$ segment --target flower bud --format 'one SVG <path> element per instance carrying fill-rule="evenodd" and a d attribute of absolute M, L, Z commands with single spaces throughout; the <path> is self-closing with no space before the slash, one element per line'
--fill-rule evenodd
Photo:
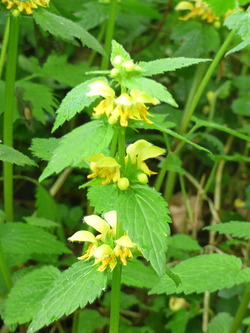
<path fill-rule="evenodd" d="M 122 190 L 127 190 L 127 188 L 128 188 L 130 184 L 128 178 L 124 177 L 122 178 L 120 178 L 117 184 L 119 189 Z"/>
<path fill-rule="evenodd" d="M 12 15 L 12 16 L 16 17 L 20 16 L 20 14 L 19 10 L 15 9 L 14 10 L 13 9 L 11 13 Z"/>
<path fill-rule="evenodd" d="M 145 173 L 141 173 L 137 175 L 137 177 L 138 181 L 142 184 L 147 184 L 148 182 L 148 177 Z"/>
<path fill-rule="evenodd" d="M 114 65 L 121 65 L 121 64 L 123 60 L 124 59 L 120 56 L 116 56 L 113 61 Z"/>
<path fill-rule="evenodd" d="M 120 72 L 119 69 L 115 68 L 114 67 L 111 71 L 111 72 L 110 76 L 114 78 L 115 76 L 116 78 L 119 73 Z"/>
<path fill-rule="evenodd" d="M 108 120 L 108 122 L 111 126 L 112 125 L 116 124 L 118 120 L 116 118 L 112 116 L 110 116 Z"/>
<path fill-rule="evenodd" d="M 215 21 L 213 24 L 213 25 L 216 29 L 220 29 L 221 27 L 221 22 L 219 21 Z"/>
<path fill-rule="evenodd" d="M 137 72 L 141 73 L 142 71 L 142 69 L 139 65 L 135 65 L 135 68 L 134 68 Z"/>
<path fill-rule="evenodd" d="M 135 68 L 135 66 L 132 60 L 127 60 L 129 61 L 125 61 L 122 65 L 123 69 L 124 67 L 126 71 L 133 71 Z"/>

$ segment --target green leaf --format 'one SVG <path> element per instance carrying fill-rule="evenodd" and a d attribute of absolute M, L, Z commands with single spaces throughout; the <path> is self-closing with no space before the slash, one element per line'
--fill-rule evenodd
<path fill-rule="evenodd" d="M 0 160 L 5 161 L 3 162 L 8 162 L 12 164 L 16 164 L 21 166 L 25 165 L 29 165 L 36 166 L 36 163 L 28 157 L 27 156 L 11 147 L 1 144 L 0 145 Z"/>
<path fill-rule="evenodd" d="M 41 186 L 38 186 L 36 190 L 36 201 L 35 205 L 37 209 L 36 213 L 38 217 L 42 217 L 53 221 L 57 221 L 59 217 L 58 205 L 54 199 L 46 189 Z"/>
<path fill-rule="evenodd" d="M 241 161 L 250 162 L 250 157 L 247 157 L 240 154 L 236 154 L 232 155 L 212 155 L 211 158 L 215 161 L 222 161 L 220 160 L 229 161 L 234 161 L 238 162 Z"/>
<path fill-rule="evenodd" d="M 115 68 L 114 59 L 116 56 L 120 56 L 124 59 L 122 60 L 125 61 L 132 59 L 131 58 L 128 52 L 126 52 L 122 45 L 118 43 L 114 40 L 112 40 L 111 55 L 111 63 Z"/>
<path fill-rule="evenodd" d="M 227 133 L 244 140 L 250 142 L 250 137 L 228 127 L 224 125 L 222 125 L 209 121 L 202 120 L 192 116 L 191 120 L 193 120 L 196 124 L 197 126 L 202 127 L 209 127 L 217 129 Z"/>
<path fill-rule="evenodd" d="M 230 329 L 234 319 L 229 313 L 223 312 L 221 312 L 212 318 L 208 325 L 208 333 L 226 333 L 230 332 Z M 242 330 L 237 330 L 237 333 L 240 333 L 241 331 Z"/>
<path fill-rule="evenodd" d="M 33 83 L 33 82 L 23 81 L 25 82 L 17 82 L 16 87 L 21 90 L 22 99 L 30 104 L 32 113 L 32 115 L 42 123 L 45 124 L 46 122 L 46 115 L 45 111 L 49 113 L 54 116 L 54 110 L 58 105 L 57 101 L 54 96 L 51 88 L 44 84 Z"/>
<path fill-rule="evenodd" d="M 198 251 L 202 249 L 200 245 L 198 244 L 197 240 L 194 239 L 190 236 L 183 234 L 177 234 L 167 238 L 168 242 L 167 242 L 169 247 L 172 247 L 179 250 L 186 251 Z"/>
<path fill-rule="evenodd" d="M 167 243 L 166 236 L 169 235 L 170 231 L 168 224 L 171 220 L 168 214 L 167 204 L 158 192 L 148 186 L 139 185 L 130 186 L 126 191 L 121 192 L 119 196 L 117 210 L 118 218 L 120 218 L 123 224 L 123 229 L 128 231 L 129 237 L 138 245 L 146 259 L 149 260 L 152 266 L 159 275 L 162 275 L 166 269 L 166 257 Z"/>
<path fill-rule="evenodd" d="M 45 296 L 48 291 L 54 280 L 60 276 L 60 271 L 56 268 L 52 266 L 46 266 L 34 270 L 18 280 L 12 289 L 7 299 L 6 304 L 4 315 L 4 321 L 6 325 L 16 324 L 14 323 L 22 324 L 31 321 L 35 313 L 40 309 L 42 300 Z"/>
<path fill-rule="evenodd" d="M 0 240 L 5 253 L 8 254 L 14 254 L 18 253 L 26 255 L 30 255 L 34 253 L 41 254 L 53 254 L 72 253 L 64 244 L 57 240 L 55 236 L 47 232 L 40 228 L 26 224 L 18 222 L 13 223 L 9 222 L 9 223 L 0 225 Z"/>
<path fill-rule="evenodd" d="M 234 29 L 236 33 L 237 34 L 244 40 L 248 38 L 250 38 L 250 12 L 249 10 L 245 12 L 241 10 L 238 10 L 230 15 L 225 19 L 224 24 L 226 26 L 231 30 L 233 30 Z"/>
<path fill-rule="evenodd" d="M 87 196 L 91 206 L 95 208 L 95 212 L 99 213 L 106 212 L 116 209 L 116 206 L 118 201 L 118 197 L 119 191 L 117 186 L 113 184 L 108 184 L 110 185 L 92 186 L 88 189 L 88 191 Z"/>
<path fill-rule="evenodd" d="M 78 319 L 76 332 L 79 333 L 91 333 L 99 329 L 99 330 L 109 323 L 109 319 L 106 317 L 101 316 L 100 313 L 94 310 L 86 309 L 85 309 L 80 312 Z"/>
<path fill-rule="evenodd" d="M 24 217 L 24 220 L 30 225 L 36 226 L 39 227 L 51 229 L 52 228 L 56 228 L 60 225 L 59 224 L 55 222 L 45 218 L 34 217 L 32 216 L 30 217 Z"/>
<path fill-rule="evenodd" d="M 211 226 L 205 227 L 204 230 L 211 230 L 219 232 L 221 234 L 230 234 L 234 237 L 244 238 L 245 239 L 250 240 L 250 224 L 249 222 L 233 221 L 232 222 L 228 222 Z"/>
<path fill-rule="evenodd" d="M 234 113 L 240 115 L 249 117 L 250 115 L 250 94 L 249 94 L 234 100 L 232 104 L 232 109 Z"/>
<path fill-rule="evenodd" d="M 123 267 L 122 272 L 122 283 L 128 286 L 142 288 L 153 288 L 153 286 L 157 283 L 159 278 L 155 271 L 153 270 L 151 266 L 147 265 L 147 266 L 137 259 L 133 259 L 125 266 Z"/>
<path fill-rule="evenodd" d="M 52 157 L 53 153 L 58 146 L 59 146 L 60 140 L 61 139 L 53 138 L 54 137 L 46 139 L 44 138 L 36 138 L 32 139 L 32 144 L 29 150 L 31 150 L 33 155 L 43 160 L 49 161 Z"/>
<path fill-rule="evenodd" d="M 142 77 L 131 77 L 133 78 L 125 79 L 122 81 L 123 85 L 129 89 L 131 89 L 135 88 L 144 92 L 149 95 L 149 96 L 154 97 L 173 106 L 178 107 L 177 103 L 176 103 L 171 94 L 167 91 L 166 87 L 159 83 L 151 79 L 146 78 Z"/>
<path fill-rule="evenodd" d="M 186 143 L 196 148 L 196 149 L 204 151 L 210 154 L 212 153 L 207 149 L 201 146 L 196 144 L 183 136 L 180 135 L 170 129 L 154 124 L 152 124 L 152 128 L 153 127 L 158 130 L 162 132 L 164 132 Z"/>
<path fill-rule="evenodd" d="M 97 80 L 101 80 L 107 82 L 106 78 L 102 77 L 98 77 L 93 79 L 88 80 L 72 89 L 66 96 L 63 100 L 58 110 L 56 111 L 57 115 L 55 123 L 53 127 L 52 132 L 53 132 L 67 120 L 69 120 L 86 107 L 90 106 L 95 100 L 99 96 L 91 97 L 86 95 L 90 90 L 89 85 Z"/>
<path fill-rule="evenodd" d="M 203 62 L 212 61 L 209 59 L 196 59 L 180 57 L 178 58 L 170 58 L 160 59 L 148 62 L 139 62 L 139 66 L 143 69 L 142 75 L 146 76 L 150 76 L 170 71 L 174 71 L 174 70 L 186 67 Z"/>
<path fill-rule="evenodd" d="M 62 273 L 60 277 L 56 279 L 42 302 L 40 309 L 34 317 L 32 322 L 29 327 L 28 333 L 32 333 L 60 318 L 64 315 L 68 315 L 74 312 L 79 307 L 83 308 L 88 303 L 92 303 L 96 298 L 100 296 L 103 290 L 106 286 L 107 279 L 105 273 L 97 271 L 95 266 L 88 262 L 80 261 Z"/>
<path fill-rule="evenodd" d="M 227 52 L 225 55 L 227 56 L 231 54 L 232 53 L 237 52 L 249 46 L 250 44 L 250 37 L 246 39 L 235 47 Z"/>
<path fill-rule="evenodd" d="M 231 9 L 235 9 L 236 2 L 234 1 L 236 0 L 226 0 L 228 1 L 220 0 L 203 0 L 208 3 L 211 8 L 212 8 L 214 13 L 218 16 L 222 16 L 224 14 L 229 10 Z"/>
<path fill-rule="evenodd" d="M 98 52 L 103 55 L 105 55 L 105 53 L 99 42 L 89 33 L 80 25 L 72 21 L 40 8 L 39 10 L 34 11 L 33 16 L 36 22 L 43 30 L 48 32 L 57 37 L 73 42 L 76 37 L 81 41 L 82 45 L 85 45 L 90 48 Z"/>
<path fill-rule="evenodd" d="M 189 57 L 196 58 L 202 56 L 205 49 L 208 55 L 209 52 L 216 52 L 220 44 L 220 37 L 218 31 L 215 30 L 213 26 L 203 24 L 203 22 L 185 21 L 176 24 L 172 33 L 171 38 L 175 40 L 180 45 L 176 52 L 175 51 L 175 56 L 184 56 L 188 55 Z"/>
<path fill-rule="evenodd" d="M 150 294 L 157 294 L 168 293 L 166 294 L 183 293 L 187 294 L 194 293 L 202 293 L 206 291 L 213 292 L 225 288 L 229 288 L 237 284 L 242 283 L 243 277 L 240 273 L 245 271 L 241 270 L 242 264 L 241 260 L 235 256 L 223 254 L 212 254 L 208 255 L 202 255 L 187 259 L 178 264 L 172 269 L 173 273 L 177 274 L 182 281 L 181 285 L 177 287 L 171 279 L 166 275 L 163 276 L 150 292 Z"/>
<path fill-rule="evenodd" d="M 41 181 L 49 176 L 54 173 L 58 173 L 66 167 L 71 166 L 77 166 L 81 163 L 84 158 L 92 156 L 95 153 L 101 153 L 110 143 L 113 136 L 113 129 L 110 125 L 105 124 L 101 121 L 96 120 L 85 124 L 75 129 L 61 138 L 59 146 L 55 150 L 53 155 L 47 166 L 44 170 L 39 180 Z"/>

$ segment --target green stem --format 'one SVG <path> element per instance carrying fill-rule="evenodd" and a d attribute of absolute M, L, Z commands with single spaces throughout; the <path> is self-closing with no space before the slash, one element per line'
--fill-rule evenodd
<path fill-rule="evenodd" d="M 8 266 L 7 265 L 5 257 L 3 251 L 1 241 L 0 243 L 0 272 L 3 278 L 5 285 L 8 292 L 11 288 L 12 286 L 12 283 L 10 271 Z"/>
<path fill-rule="evenodd" d="M 118 128 L 119 132 L 118 145 L 119 158 L 119 162 L 122 167 L 124 166 L 125 162 L 125 127 L 120 127 Z"/>
<path fill-rule="evenodd" d="M 10 19 L 9 16 L 6 23 L 5 30 L 2 44 L 2 48 L 0 58 L 0 78 L 1 80 L 4 65 L 6 53 L 7 51 L 8 42 L 9 38 L 9 31 Z"/>
<path fill-rule="evenodd" d="M 238 309 L 231 327 L 229 333 L 236 333 L 244 317 L 248 307 L 248 305 L 250 301 L 250 284 L 247 284 L 247 286 L 244 294 L 242 298 L 241 303 Z"/>
<path fill-rule="evenodd" d="M 226 39 L 217 53 L 213 61 L 209 67 L 201 83 L 198 88 L 190 106 L 183 118 L 182 121 L 179 132 L 181 134 L 185 133 L 189 123 L 190 119 L 193 114 L 202 94 L 218 64 L 221 59 L 226 51 L 234 36 L 235 32 L 232 30 L 228 35 Z"/>
<path fill-rule="evenodd" d="M 104 23 L 102 24 L 98 35 L 97 38 L 98 41 L 101 42 L 103 38 L 106 28 L 106 22 L 102 22 Z M 88 62 L 88 66 L 91 67 L 94 61 L 95 57 L 97 53 L 97 51 L 92 50 L 92 51 L 89 58 Z"/>
<path fill-rule="evenodd" d="M 111 0 L 109 17 L 107 27 L 105 39 L 105 44 L 104 49 L 107 55 L 102 58 L 101 69 L 104 70 L 108 69 L 109 65 L 109 60 L 111 52 L 111 42 L 113 38 L 114 33 L 114 29 L 116 17 L 117 9 L 117 0 Z"/>
<path fill-rule="evenodd" d="M 169 163 L 170 157 L 172 153 L 173 152 L 169 152 L 163 163 L 162 167 L 156 179 L 154 187 L 157 190 L 155 191 L 160 191 L 163 181 L 165 177 L 166 171 L 167 173 L 167 168 Z"/>
<path fill-rule="evenodd" d="M 121 275 L 122 267 L 121 263 L 118 263 L 114 270 L 112 274 L 111 299 L 110 320 L 110 322 L 109 333 L 118 333 L 119 331 L 119 321 L 120 303 L 120 299 L 121 279 Z"/>
<path fill-rule="evenodd" d="M 110 157 L 115 157 L 115 155 L 117 147 L 119 132 L 119 126 L 115 126 L 114 129 L 114 133 L 111 144 L 110 151 Z"/>
<path fill-rule="evenodd" d="M 14 17 L 11 13 L 10 18 L 10 25 L 9 38 L 8 51 L 6 73 L 5 101 L 4 104 L 4 123 L 3 134 L 4 144 L 11 147 L 13 146 L 13 113 L 15 97 L 15 87 L 16 67 L 18 51 L 19 20 L 19 17 Z M 4 205 L 6 216 L 6 221 L 12 221 L 14 217 L 13 216 L 13 167 L 11 163 L 5 162 L 3 167 L 4 175 Z"/>

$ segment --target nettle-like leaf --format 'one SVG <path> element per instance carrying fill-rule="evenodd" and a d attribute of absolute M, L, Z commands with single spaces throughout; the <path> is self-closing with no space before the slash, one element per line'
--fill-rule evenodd
<path fill-rule="evenodd" d="M 250 44 L 250 37 L 249 37 L 235 47 L 230 50 L 226 53 L 226 56 L 230 55 L 232 53 L 237 52 L 249 46 Z"/>
<path fill-rule="evenodd" d="M 202 293 L 206 291 L 213 292 L 225 288 L 230 288 L 235 285 L 243 283 L 249 276 L 247 269 L 241 270 L 242 264 L 240 259 L 232 255 L 220 254 L 213 254 L 209 255 L 202 255 L 187 259 L 176 265 L 172 270 L 183 282 L 177 287 L 171 279 L 166 275 L 163 276 L 150 292 L 150 294 L 157 294 L 168 293 L 166 294 L 183 293 L 187 294 L 194 293 Z M 247 274 L 243 274 L 245 270 Z"/>
<path fill-rule="evenodd" d="M 124 61 L 130 60 L 131 58 L 128 52 L 126 51 L 125 50 L 122 45 L 118 43 L 114 40 L 112 40 L 111 55 L 111 63 L 115 68 L 114 59 L 116 56 L 120 56 L 122 57 Z"/>
<path fill-rule="evenodd" d="M 244 238 L 245 239 L 250 240 L 250 224 L 249 222 L 233 221 L 231 222 L 223 223 L 205 227 L 204 230 L 210 230 L 219 232 L 221 234 L 230 234 L 234 237 Z"/>
<path fill-rule="evenodd" d="M 109 184 L 109 185 L 102 186 L 104 185 L 98 186 L 91 186 L 88 190 L 87 196 L 91 206 L 94 207 L 96 213 L 109 212 L 107 211 L 115 210 L 118 200 L 119 191 L 117 186 L 113 184 Z"/>
<path fill-rule="evenodd" d="M 36 226 L 39 227 L 50 229 L 59 227 L 59 224 L 55 222 L 45 218 L 34 217 L 32 216 L 30 217 L 24 217 L 24 220 L 30 225 Z"/>
<path fill-rule="evenodd" d="M 19 254 L 30 255 L 34 253 L 41 254 L 53 254 L 72 253 L 64 244 L 57 240 L 55 236 L 47 232 L 40 228 L 30 225 L 24 223 L 16 222 L 15 223 L 9 222 L 9 223 L 0 225 L 0 240 L 5 253 L 8 254 Z"/>
<path fill-rule="evenodd" d="M 83 309 L 79 314 L 78 320 L 77 323 L 77 328 L 76 333 L 83 333 L 81 332 L 87 333 L 91 333 L 97 330 L 97 329 L 101 329 L 104 325 L 108 324 L 109 322 L 108 318 L 106 317 L 101 316 L 99 312 L 94 310 L 88 309 Z"/>
<path fill-rule="evenodd" d="M 48 161 L 52 158 L 53 153 L 58 146 L 59 146 L 60 140 L 61 139 L 53 138 L 47 138 L 49 139 L 41 138 L 35 138 L 33 139 L 32 140 L 32 144 L 29 150 L 31 150 L 32 154 L 37 157 L 43 160 Z"/>
<path fill-rule="evenodd" d="M 226 333 L 230 332 L 230 329 L 234 319 L 229 313 L 223 312 L 221 312 L 212 318 L 208 325 L 208 333 Z M 237 332 L 235 333 L 239 333 L 243 332 L 241 330 L 237 330 Z"/>
<path fill-rule="evenodd" d="M 36 166 L 36 163 L 27 156 L 11 147 L 1 144 L 0 145 L 0 160 L 6 162 L 8 162 L 12 164 L 16 164 L 21 166 L 25 165 Z"/>
<path fill-rule="evenodd" d="M 59 213 L 58 206 L 55 200 L 46 189 L 41 186 L 37 186 L 35 195 L 36 197 L 36 201 L 35 205 L 37 210 L 36 209 L 36 213 L 37 217 L 42 217 L 53 221 L 57 221 L 59 218 Z"/>
<path fill-rule="evenodd" d="M 83 308 L 88 303 L 92 303 L 96 298 L 100 296 L 103 290 L 106 286 L 107 280 L 106 274 L 102 272 L 98 272 L 95 266 L 88 262 L 80 261 L 62 273 L 60 277 L 55 280 L 40 306 L 40 310 L 35 315 L 32 322 L 29 327 L 28 333 L 32 333 L 60 318 L 64 315 L 68 315 L 74 312 L 79 307 Z"/>
<path fill-rule="evenodd" d="M 128 286 L 142 288 L 153 288 L 153 286 L 157 283 L 159 278 L 155 271 L 153 270 L 151 266 L 147 266 L 137 259 L 132 259 L 127 265 L 123 267 L 122 272 L 122 283 Z"/>
<path fill-rule="evenodd" d="M 192 116 L 191 120 L 193 120 L 196 124 L 197 126 L 202 127 L 210 127 L 224 132 L 232 135 L 239 138 L 244 140 L 248 142 L 250 142 L 250 136 L 244 134 L 239 131 L 232 129 L 224 125 L 220 125 L 220 124 L 209 121 L 199 119 L 193 116 Z"/>
<path fill-rule="evenodd" d="M 152 97 L 154 97 L 173 106 L 177 107 L 178 105 L 173 98 L 171 94 L 167 91 L 166 87 L 159 83 L 151 79 L 150 79 L 143 77 L 138 76 L 136 77 L 132 77 L 128 79 L 125 79 L 122 81 L 123 85 L 129 89 L 131 89 L 135 88 L 139 90 L 143 91 L 147 94 Z"/>
<path fill-rule="evenodd" d="M 41 302 L 47 293 L 54 280 L 58 278 L 61 274 L 59 270 L 52 266 L 45 266 L 38 269 L 33 270 L 32 272 L 28 273 L 17 281 L 11 291 L 5 304 L 5 309 L 3 318 L 6 325 L 18 324 L 22 324 L 31 321 L 35 313 L 37 313 L 41 306 Z"/>
<path fill-rule="evenodd" d="M 207 2 L 211 8 L 212 8 L 214 13 L 218 16 L 220 16 L 226 13 L 227 11 L 235 8 L 235 4 L 236 4 L 235 0 L 226 0 L 228 1 L 220 0 L 204 0 L 204 2 Z"/>
<path fill-rule="evenodd" d="M 202 249 L 200 245 L 198 244 L 197 240 L 194 239 L 190 236 L 183 234 L 177 234 L 172 236 L 167 239 L 168 246 L 179 250 L 186 251 L 198 251 Z"/>
<path fill-rule="evenodd" d="M 148 186 L 138 185 L 133 185 L 126 190 L 120 193 L 118 201 L 117 210 L 118 218 L 120 218 L 123 224 L 123 229 L 127 231 L 132 240 L 138 245 L 146 259 L 150 262 L 152 266 L 159 275 L 163 274 L 166 268 L 166 256 L 167 244 L 166 237 L 171 233 L 168 225 L 171 221 L 166 203 L 160 194 L 152 188 Z"/>
<path fill-rule="evenodd" d="M 17 82 L 16 86 L 22 94 L 22 99 L 27 102 L 31 104 L 32 115 L 42 123 L 45 124 L 46 122 L 46 112 L 54 116 L 54 110 L 58 105 L 57 101 L 54 96 L 51 88 L 46 85 L 30 82 Z"/>
<path fill-rule="evenodd" d="M 57 115 L 55 123 L 53 127 L 52 132 L 53 132 L 66 121 L 69 120 L 86 107 L 90 106 L 95 100 L 99 96 L 90 97 L 86 95 L 90 90 L 89 85 L 95 81 L 100 80 L 107 82 L 106 77 L 99 77 L 92 79 L 88 80 L 75 87 L 66 95 L 61 104 L 58 110 L 56 111 Z"/>
<path fill-rule="evenodd" d="M 58 173 L 66 167 L 71 166 L 77 166 L 82 162 L 84 158 L 92 156 L 95 153 L 101 153 L 104 149 L 108 147 L 110 143 L 113 136 L 113 128 L 107 124 L 105 124 L 101 121 L 96 120 L 85 124 L 75 129 L 61 138 L 59 146 L 55 150 L 50 161 L 47 166 L 44 170 L 39 180 L 41 181 L 49 176 L 54 173 Z"/>
<path fill-rule="evenodd" d="M 178 69 L 190 66 L 196 64 L 204 62 L 211 61 L 210 59 L 198 59 L 179 57 L 181 58 L 172 58 L 158 59 L 153 61 L 145 62 L 139 62 L 139 64 L 138 64 L 142 69 L 143 70 L 142 75 L 145 76 L 150 76 L 170 71 L 174 71 Z"/>
<path fill-rule="evenodd" d="M 34 11 L 33 15 L 36 22 L 44 31 L 47 31 L 53 35 L 62 39 L 67 40 L 73 42 L 77 37 L 81 41 L 82 45 L 85 45 L 90 48 L 98 52 L 103 55 L 105 54 L 104 50 L 98 41 L 88 32 L 80 25 L 70 20 L 63 17 L 59 16 L 44 9 L 39 8 L 39 10 Z"/>

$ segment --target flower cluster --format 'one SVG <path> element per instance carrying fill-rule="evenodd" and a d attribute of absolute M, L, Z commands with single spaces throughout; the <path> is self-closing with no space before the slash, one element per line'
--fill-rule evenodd
<path fill-rule="evenodd" d="M 150 143 L 145 140 L 139 140 L 134 143 L 129 145 L 126 150 L 127 155 L 125 157 L 125 167 L 121 171 L 121 166 L 115 159 L 111 157 L 107 157 L 102 154 L 95 154 L 91 157 L 85 160 L 90 161 L 90 168 L 92 172 L 88 177 L 89 179 L 97 177 L 102 180 L 102 184 L 116 183 L 121 190 L 125 190 L 129 187 L 130 181 L 134 182 L 138 181 L 142 184 L 146 184 L 148 181 L 148 176 L 156 173 L 150 170 L 147 165 L 144 161 L 150 158 L 156 157 L 164 153 L 165 150 Z"/>
<path fill-rule="evenodd" d="M 202 1 L 203 0 L 190 0 L 188 1 L 182 1 L 176 6 L 176 10 L 188 10 L 189 12 L 184 16 L 179 19 L 184 20 L 188 20 L 191 18 L 199 17 L 203 20 L 207 21 L 208 23 L 212 23 L 216 21 L 219 21 L 220 18 L 216 16 L 212 9 L 209 7 L 207 3 Z"/>
<path fill-rule="evenodd" d="M 2 3 L 6 4 L 6 8 L 8 9 L 12 9 L 12 8 L 16 9 L 20 12 L 26 11 L 25 12 L 28 14 L 30 14 L 34 11 L 32 10 L 36 8 L 39 6 L 45 7 L 49 5 L 50 0 L 30 0 L 26 1 L 16 0 L 1 0 L 2 2 Z"/>
<path fill-rule="evenodd" d="M 117 264 L 117 259 L 119 258 L 123 265 L 127 265 L 127 258 L 131 258 L 133 257 L 131 249 L 137 245 L 131 241 L 131 240 L 126 233 L 118 239 L 116 239 L 117 220 L 117 215 L 116 211 L 111 211 L 103 215 L 105 219 L 103 219 L 96 215 L 93 215 L 84 217 L 84 221 L 90 226 L 96 230 L 99 234 L 95 236 L 94 234 L 89 231 L 82 230 L 77 232 L 72 236 L 68 240 L 72 242 L 89 242 L 90 244 L 85 254 L 77 259 L 82 260 L 88 260 L 93 257 L 95 260 L 94 264 L 101 264 L 97 270 L 101 272 L 105 270 L 109 266 L 112 271 Z"/>
<path fill-rule="evenodd" d="M 107 84 L 103 81 L 99 80 L 91 84 L 90 85 L 91 90 L 86 94 L 91 97 L 94 96 L 101 96 L 104 98 L 94 109 L 93 116 L 97 116 L 106 115 L 110 124 L 114 124 L 119 121 L 121 126 L 128 127 L 128 120 L 131 119 L 131 120 L 144 121 L 148 123 L 152 123 L 153 122 L 146 117 L 150 115 L 148 111 L 149 107 L 146 106 L 145 103 L 150 103 L 154 105 L 159 104 L 159 100 L 155 98 L 151 97 L 145 93 L 137 89 L 132 89 L 129 93 L 123 93 L 118 97 L 115 96 L 115 91 Z"/>

